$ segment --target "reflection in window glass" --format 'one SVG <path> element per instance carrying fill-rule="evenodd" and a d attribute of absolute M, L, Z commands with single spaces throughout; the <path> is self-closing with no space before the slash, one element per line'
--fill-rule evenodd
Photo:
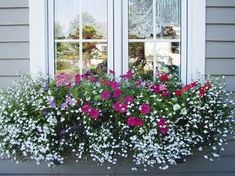
<path fill-rule="evenodd" d="M 152 6 L 153 0 L 129 0 L 129 38 L 137 39 L 144 38 L 151 38 L 153 34 L 153 17 L 152 19 L 153 13 L 153 4 Z"/>
<path fill-rule="evenodd" d="M 61 43 L 59 42 L 57 43 L 56 44 L 56 74 L 65 73 L 69 74 L 70 79 L 73 79 L 73 76 L 79 73 L 79 60 L 80 62 L 79 55 L 79 44 L 77 43 L 71 43 L 65 42 Z"/>
<path fill-rule="evenodd" d="M 180 49 L 181 14 L 181 0 L 129 0 L 129 56 L 129 66 L 137 65 L 137 67 L 141 72 L 145 71 L 152 70 L 152 77 L 158 72 L 168 72 L 173 74 L 178 77 L 180 76 L 180 66 L 181 62 Z M 147 67 L 146 65 L 146 61 L 149 60 L 151 54 L 151 64 Z M 133 65 L 133 58 L 136 59 Z M 152 67 L 151 69 L 147 68 Z"/>
<path fill-rule="evenodd" d="M 107 53 L 106 46 L 107 48 L 107 43 L 83 43 L 83 73 L 88 72 L 92 74 L 101 74 L 107 72 Z"/>
<path fill-rule="evenodd" d="M 129 43 L 129 64 L 130 68 L 137 68 L 141 75 L 144 79 L 151 79 L 151 78 L 153 74 L 153 43 L 151 42 L 138 42 L 134 43 Z"/>
<path fill-rule="evenodd" d="M 55 49 L 55 62 L 55 69 L 56 74 L 62 73 L 67 73 L 71 78 L 75 75 L 79 73 L 84 74 L 88 72 L 93 73 L 103 72 L 103 73 L 107 71 L 107 63 L 108 47 L 107 30 L 108 24 L 107 20 L 108 16 L 108 12 L 107 5 L 108 0 L 54 0 L 55 4 L 55 19 L 54 25 Z"/>

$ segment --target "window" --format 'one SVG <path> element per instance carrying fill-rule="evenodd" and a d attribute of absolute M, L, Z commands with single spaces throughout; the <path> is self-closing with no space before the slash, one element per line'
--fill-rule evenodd
<path fill-rule="evenodd" d="M 159 71 L 168 71 L 180 76 L 184 82 L 193 78 L 196 72 L 204 73 L 205 57 L 205 2 L 202 0 L 193 1 L 183 0 L 119 0 L 121 1 L 108 0 L 45 0 L 38 2 L 30 0 L 30 45 L 31 71 L 36 72 L 35 70 L 41 69 L 45 72 L 54 75 L 62 72 L 66 72 L 72 76 L 77 73 L 87 73 L 106 72 L 110 69 L 114 69 L 119 74 L 126 72 L 129 68 L 136 67 L 140 70 L 144 77 L 150 78 Z M 41 30 L 39 37 L 34 35 Z M 36 13 L 39 21 L 35 22 Z M 39 46 L 40 55 L 38 49 L 36 52 L 36 46 Z M 39 56 L 47 58 L 44 60 L 39 58 Z"/>

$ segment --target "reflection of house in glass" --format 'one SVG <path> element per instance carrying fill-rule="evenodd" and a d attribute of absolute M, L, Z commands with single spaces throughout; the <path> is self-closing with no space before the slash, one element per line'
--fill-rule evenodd
<path fill-rule="evenodd" d="M 129 60 L 130 65 L 143 67 L 142 68 L 147 71 L 153 70 L 154 60 L 155 57 L 156 70 L 161 71 L 170 71 L 169 69 L 171 68 L 178 69 L 174 71 L 178 71 L 178 70 L 180 66 L 180 47 L 179 42 L 156 42 L 155 44 L 152 42 L 140 42 L 138 43 L 130 43 L 129 48 L 130 57 Z M 154 58 L 154 54 L 155 52 L 155 56 Z"/>

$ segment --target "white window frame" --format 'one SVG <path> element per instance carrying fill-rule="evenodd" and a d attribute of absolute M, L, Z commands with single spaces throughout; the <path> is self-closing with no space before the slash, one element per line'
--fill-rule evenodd
<path fill-rule="evenodd" d="M 182 50 L 181 55 L 182 59 L 181 64 L 181 70 L 186 73 L 180 73 L 184 75 L 181 80 L 185 83 L 197 78 L 198 73 L 205 75 L 205 31 L 206 5 L 205 0 L 182 0 L 182 8 L 187 10 L 182 10 L 182 21 L 184 21 L 182 28 L 182 33 L 181 44 Z M 54 71 L 51 65 L 54 65 L 54 52 L 48 52 L 54 50 L 53 30 L 53 21 L 48 21 L 48 16 L 52 15 L 52 11 L 48 10 L 48 6 L 52 5 L 53 0 L 29 0 L 29 12 L 30 34 L 30 72 L 36 75 L 39 71 L 45 74 L 49 74 L 53 77 Z M 114 28 L 114 31 L 122 31 L 118 33 L 109 32 L 108 37 L 114 39 L 108 44 L 109 48 L 108 51 L 109 55 L 108 64 L 110 69 L 114 68 L 118 75 L 119 75 L 128 70 L 128 46 L 128 34 L 122 26 L 128 25 L 128 20 L 122 17 L 128 12 L 128 8 L 125 4 L 128 0 L 117 1 L 113 0 L 108 0 L 109 4 L 108 11 L 113 10 L 114 13 L 108 12 L 109 15 L 113 14 L 120 20 L 114 20 L 113 23 L 108 23 L 109 30 Z M 116 49 L 112 49 L 114 45 Z"/>

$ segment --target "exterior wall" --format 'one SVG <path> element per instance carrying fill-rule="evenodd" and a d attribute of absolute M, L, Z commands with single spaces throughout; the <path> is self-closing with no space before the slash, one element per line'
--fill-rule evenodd
<path fill-rule="evenodd" d="M 17 165 L 13 162 L 4 160 L 0 160 L 0 175 L 56 175 L 134 175 L 145 175 L 178 176 L 235 176 L 235 141 L 231 139 L 228 145 L 225 146 L 225 152 L 222 153 L 222 159 L 212 162 L 203 159 L 202 154 L 195 154 L 195 156 L 189 158 L 187 162 L 179 165 L 170 169 L 165 172 L 160 172 L 156 169 L 151 169 L 147 172 L 140 171 L 136 172 L 132 172 L 128 169 L 130 164 L 126 163 L 122 163 L 118 166 L 108 171 L 105 167 L 98 167 L 89 161 L 80 164 L 76 164 L 68 162 L 63 166 L 53 168 L 49 168 L 44 164 L 38 166 L 33 162 L 29 162 L 21 163 Z M 235 0 L 207 0 L 206 47 L 206 73 L 216 75 L 221 74 L 225 74 L 228 85 L 228 90 L 235 91 L 235 7 Z M 29 72 L 29 47 L 28 0 L 0 0 L 0 88 L 8 85 L 11 80 L 16 79 L 19 71 Z"/>
<path fill-rule="evenodd" d="M 29 17 L 28 0 L 0 0 L 0 87 L 5 87 L 10 84 L 11 81 L 17 79 L 19 73 L 29 73 Z"/>

